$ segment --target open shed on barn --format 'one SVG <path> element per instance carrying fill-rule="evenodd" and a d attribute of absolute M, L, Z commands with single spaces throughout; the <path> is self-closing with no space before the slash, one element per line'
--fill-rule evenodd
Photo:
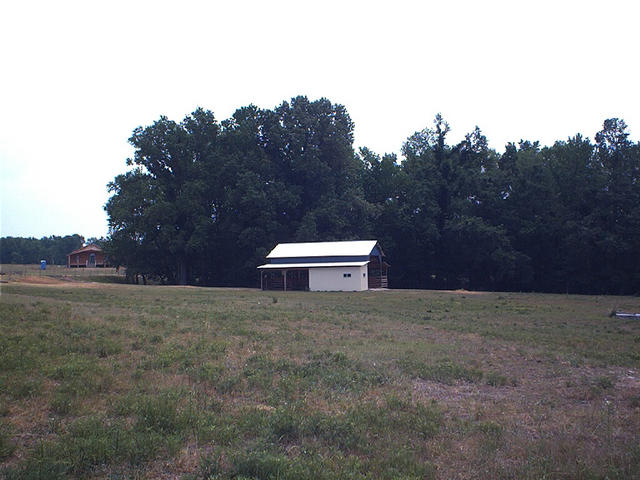
<path fill-rule="evenodd" d="M 361 291 L 376 288 L 388 288 L 387 276 L 389 267 L 379 243 L 375 240 L 356 241 L 287 243 L 278 244 L 266 257 L 268 263 L 257 267 L 260 271 L 261 289 L 266 290 L 353 291 Z"/>
<path fill-rule="evenodd" d="M 67 267 L 72 268 L 93 268 L 97 267 L 100 268 L 109 266 L 106 256 L 100 247 L 94 244 L 91 244 L 73 251 L 67 255 Z"/>

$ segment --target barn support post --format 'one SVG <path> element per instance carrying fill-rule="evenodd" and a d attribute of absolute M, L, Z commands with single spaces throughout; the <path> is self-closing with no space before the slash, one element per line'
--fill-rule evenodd
<path fill-rule="evenodd" d="M 264 272 L 260 271 L 260 282 L 261 290 L 264 290 L 263 285 L 263 273 Z"/>
<path fill-rule="evenodd" d="M 284 281 L 283 285 L 284 285 L 283 289 L 286 293 L 287 287 L 287 269 L 283 270 Z"/>

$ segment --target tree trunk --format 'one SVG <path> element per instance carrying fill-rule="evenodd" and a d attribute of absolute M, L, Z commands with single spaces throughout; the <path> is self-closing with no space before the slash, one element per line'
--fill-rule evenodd
<path fill-rule="evenodd" d="M 188 279 L 188 268 L 187 263 L 185 260 L 181 259 L 182 260 L 178 260 L 178 284 L 181 285 L 187 285 Z"/>

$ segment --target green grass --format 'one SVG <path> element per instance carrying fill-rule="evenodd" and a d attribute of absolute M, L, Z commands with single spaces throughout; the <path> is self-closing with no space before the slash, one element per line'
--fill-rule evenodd
<path fill-rule="evenodd" d="M 191 288 L 85 283 L 76 282 L 36 285 L 11 281 L 2 285 L 0 316 L 0 476 L 11 479 L 44 478 L 102 478 L 279 479 L 566 478 L 639 478 L 640 321 L 607 317 L 612 306 L 640 312 L 638 298 L 523 294 L 474 294 L 467 292 L 399 291 L 352 293 L 262 292 L 253 290 Z"/>

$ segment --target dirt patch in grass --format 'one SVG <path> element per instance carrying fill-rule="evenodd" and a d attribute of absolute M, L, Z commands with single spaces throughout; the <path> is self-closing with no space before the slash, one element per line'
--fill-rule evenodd
<path fill-rule="evenodd" d="M 73 277 L 65 277 L 59 278 L 44 276 L 40 277 L 36 276 L 30 276 L 10 275 L 3 278 L 5 284 L 11 284 L 30 285 L 55 288 L 94 289 L 107 289 L 114 286 L 113 284 L 98 282 L 92 282 Z"/>
<path fill-rule="evenodd" d="M 491 292 L 479 291 L 470 291 L 462 289 L 457 289 L 459 290 L 439 290 L 439 292 L 444 293 L 459 295 L 469 295 L 473 296 L 478 295 L 486 295 L 490 293 Z"/>
<path fill-rule="evenodd" d="M 55 285 L 66 284 L 70 283 L 59 279 L 51 277 L 43 276 L 21 276 L 15 275 L 5 279 L 12 283 L 21 283 L 37 285 Z"/>

